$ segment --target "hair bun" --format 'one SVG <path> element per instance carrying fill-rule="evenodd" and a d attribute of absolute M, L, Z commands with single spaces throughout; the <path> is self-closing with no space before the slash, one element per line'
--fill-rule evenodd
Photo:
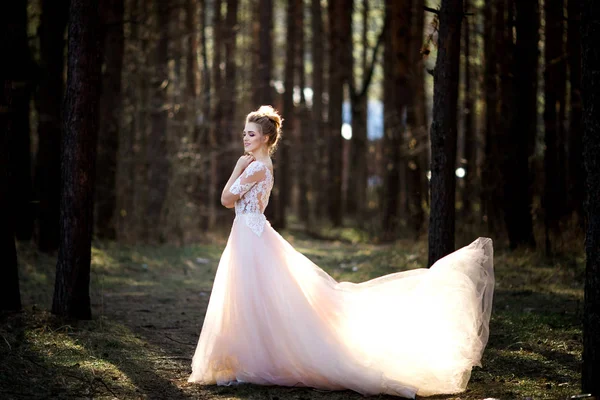
<path fill-rule="evenodd" d="M 275 125 L 278 131 L 281 127 L 282 121 L 283 121 L 281 117 L 273 107 L 269 105 L 263 105 L 256 111 L 259 113 L 265 116 L 271 120 Z"/>

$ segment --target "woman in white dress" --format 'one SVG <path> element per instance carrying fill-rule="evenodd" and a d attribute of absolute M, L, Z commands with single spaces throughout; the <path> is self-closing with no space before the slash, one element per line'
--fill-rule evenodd
<path fill-rule="evenodd" d="M 272 228 L 264 215 L 274 180 L 270 157 L 280 137 L 281 118 L 269 105 L 247 115 L 243 138 L 246 155 L 240 157 L 222 193 L 222 204 L 228 208 L 235 207 L 236 214 L 226 247 L 221 256 L 188 381 L 203 384 L 229 385 L 244 382 L 266 385 L 302 386 L 333 390 L 350 389 L 366 395 L 383 393 L 407 397 L 457 393 L 465 390 L 473 366 L 479 365 L 487 341 L 494 285 L 492 240 L 482 237 L 440 260 L 429 269 L 419 269 L 389 274 L 363 283 L 338 282 L 298 251 Z"/>

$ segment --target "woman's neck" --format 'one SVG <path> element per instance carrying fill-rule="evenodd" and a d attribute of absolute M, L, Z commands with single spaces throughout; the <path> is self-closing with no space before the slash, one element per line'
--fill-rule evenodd
<path fill-rule="evenodd" d="M 264 162 L 267 162 L 270 158 L 268 152 L 269 151 L 264 151 L 261 149 L 257 150 L 259 151 L 252 152 L 252 154 L 256 160 Z"/>

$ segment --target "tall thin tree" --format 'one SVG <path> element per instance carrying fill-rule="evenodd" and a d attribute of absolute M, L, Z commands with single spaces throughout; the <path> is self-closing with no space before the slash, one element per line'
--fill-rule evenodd
<path fill-rule="evenodd" d="M 401 186 L 400 178 L 403 166 L 403 139 L 406 126 L 403 119 L 410 101 L 410 93 L 409 72 L 411 20 L 411 1 L 407 0 L 397 1 L 388 0 L 386 4 L 386 23 L 390 26 L 387 51 L 390 56 L 389 75 L 386 79 L 386 87 L 389 92 L 388 101 L 384 103 L 385 111 L 384 125 L 385 129 L 384 146 L 384 184 L 382 206 L 383 210 L 382 219 L 384 240 L 392 240 L 396 237 L 401 218 L 400 196 Z"/>
<path fill-rule="evenodd" d="M 167 89 L 165 84 L 168 80 L 168 65 L 169 27 L 170 3 L 166 1 L 157 1 L 155 6 L 158 36 L 154 50 L 154 68 L 152 80 L 151 125 L 147 143 L 146 153 L 148 194 L 144 231 L 145 238 L 151 242 L 162 241 L 162 232 L 160 228 L 160 223 L 167 192 L 170 167 L 167 149 L 167 115 L 168 111 L 166 106 L 167 98 Z"/>
<path fill-rule="evenodd" d="M 312 210 L 311 215 L 315 216 L 318 212 L 322 210 L 326 200 L 326 194 L 322 180 L 324 168 L 324 146 L 325 140 L 323 126 L 323 117 L 324 105 L 323 101 L 324 81 L 324 56 L 323 33 L 323 20 L 321 4 L 320 0 L 311 0 L 311 55 L 313 64 L 312 73 L 312 84 L 313 94 L 312 115 L 311 119 L 313 124 L 311 131 L 314 145 L 314 157 L 315 162 L 311 164 L 310 168 L 312 179 L 312 186 L 315 190 L 315 200 L 311 205 Z M 312 217 L 309 220 L 311 227 L 314 221 Z"/>
<path fill-rule="evenodd" d="M 566 187 L 565 166 L 565 134 L 564 130 L 565 108 L 566 62 L 564 55 L 564 0 L 544 0 L 545 23 L 545 36 L 544 59 L 545 63 L 544 78 L 544 89 L 545 99 L 544 113 L 545 145 L 544 164 L 545 178 L 543 202 L 545 216 L 546 250 L 548 254 L 552 252 L 551 236 L 558 234 L 558 223 L 564 213 L 567 192 Z"/>
<path fill-rule="evenodd" d="M 15 122 L 19 117 L 19 110 L 13 102 L 13 95 L 21 80 L 21 66 L 18 58 L 9 57 L 0 67 L 0 131 L 0 260 L 0 311 L 15 311 L 21 309 L 17 257 L 15 242 L 15 184 L 16 176 L 15 171 L 16 165 L 14 158 L 19 155 L 11 151 L 14 147 L 14 137 L 23 132 L 15 132 Z M 26 2 L 6 2 L 0 8 L 0 50 L 1 54 L 14 54 L 20 44 L 18 38 L 21 33 L 19 27 L 19 15 L 26 20 Z"/>
<path fill-rule="evenodd" d="M 13 82 L 7 74 L 2 77 L 0 91 L 0 106 L 5 111 L 0 113 L 0 256 L 3 260 L 0 269 L 0 311 L 15 311 L 21 309 L 18 269 L 14 230 L 15 223 L 12 211 L 14 204 L 11 187 L 14 183 L 14 176 L 10 150 L 13 133 L 12 121 L 15 113 L 13 108 L 12 99 Z M 1 37 L 6 38 L 10 35 L 10 25 L 1 20 L 2 24 L 0 29 Z M 5 41 L 0 47 L 3 54 L 9 54 L 4 46 L 13 42 Z"/>
<path fill-rule="evenodd" d="M 442 0 L 439 16 L 440 23 L 438 41 L 438 53 L 434 75 L 434 97 L 433 118 L 430 136 L 432 157 L 431 166 L 431 209 L 429 227 L 429 255 L 428 266 L 454 250 L 455 222 L 455 194 L 456 188 L 455 171 L 457 140 L 457 112 L 461 25 L 463 14 L 463 0 Z"/>
<path fill-rule="evenodd" d="M 586 187 L 586 213 L 588 222 L 586 236 L 586 274 L 583 325 L 583 352 L 582 387 L 584 393 L 590 393 L 596 397 L 600 396 L 600 334 L 600 268 L 600 201 L 600 134 L 600 73 L 600 48 L 598 44 L 600 40 L 600 3 L 595 0 L 582 0 L 581 27 L 582 57 L 582 81 L 586 83 L 583 89 L 584 154 L 584 161 L 587 174 Z"/>
<path fill-rule="evenodd" d="M 117 188 L 116 183 L 117 161 L 122 101 L 121 89 L 124 48 L 124 0 L 111 0 L 101 2 L 101 9 L 103 44 L 102 56 L 104 66 L 102 76 L 102 90 L 100 102 L 100 113 L 102 117 L 99 122 L 97 165 L 97 182 L 95 220 L 95 233 L 99 238 L 112 240 L 116 239 L 116 196 Z"/>
<path fill-rule="evenodd" d="M 39 249 L 44 252 L 55 251 L 59 246 L 60 171 L 61 127 L 62 122 L 61 111 L 61 101 L 56 101 L 64 96 L 64 52 L 65 42 L 64 38 L 68 15 L 69 0 L 43 0 L 41 4 L 42 9 L 38 31 L 40 39 L 40 66 L 41 72 L 36 102 L 37 112 L 40 117 L 38 123 L 38 148 L 35 164 L 35 177 L 34 186 L 39 205 L 37 231 L 37 241 Z"/>
<path fill-rule="evenodd" d="M 581 34 L 580 30 L 581 22 L 581 0 L 568 0 L 568 18 L 567 45 L 570 91 L 570 108 L 568 135 L 568 174 L 569 206 L 570 210 L 576 214 L 581 224 L 584 220 L 583 203 L 584 203 L 585 171 L 583 164 L 582 151 L 583 136 L 582 117 L 582 107 L 581 92 L 582 88 L 581 75 Z"/>
<path fill-rule="evenodd" d="M 80 319 L 91 319 L 91 307 L 89 294 L 92 232 L 93 226 L 93 211 L 98 123 L 98 107 L 101 77 L 99 0 L 71 0 L 69 12 L 67 89 L 64 104 L 64 136 L 62 146 L 62 158 L 60 224 L 60 244 L 52 308 L 52 313 Z"/>
<path fill-rule="evenodd" d="M 350 62 L 350 47 L 348 43 L 351 39 L 351 20 L 353 6 L 351 0 L 330 0 L 328 4 L 328 14 L 330 46 L 329 78 L 328 137 L 328 171 L 329 175 L 328 184 L 328 215 L 334 226 L 341 226 L 343 213 L 342 200 L 342 168 L 343 164 L 342 155 L 343 139 L 341 135 L 342 119 L 342 108 L 344 97 L 344 84 L 349 80 Z"/>
<path fill-rule="evenodd" d="M 520 95 L 514 97 L 511 124 L 508 134 L 511 145 L 514 150 L 514 158 L 510 165 L 509 173 L 506 177 L 506 201 L 505 216 L 508 235 L 511 248 L 515 248 L 519 246 L 534 246 L 535 242 L 533 234 L 532 209 L 532 196 L 530 187 L 531 175 L 530 158 L 533 154 L 535 147 L 535 139 L 537 128 L 537 91 L 539 23 L 539 7 L 538 0 L 532 1 L 515 1 L 516 16 L 515 20 L 516 38 L 514 49 L 514 91 Z"/>

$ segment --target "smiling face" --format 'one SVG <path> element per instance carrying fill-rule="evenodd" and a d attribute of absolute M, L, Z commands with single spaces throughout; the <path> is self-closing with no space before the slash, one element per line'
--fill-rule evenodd
<path fill-rule="evenodd" d="M 245 126 L 243 133 L 243 137 L 244 151 L 248 153 L 255 152 L 262 147 L 267 145 L 268 136 L 264 136 L 261 132 L 261 127 L 257 124 L 252 122 L 248 122 Z"/>

